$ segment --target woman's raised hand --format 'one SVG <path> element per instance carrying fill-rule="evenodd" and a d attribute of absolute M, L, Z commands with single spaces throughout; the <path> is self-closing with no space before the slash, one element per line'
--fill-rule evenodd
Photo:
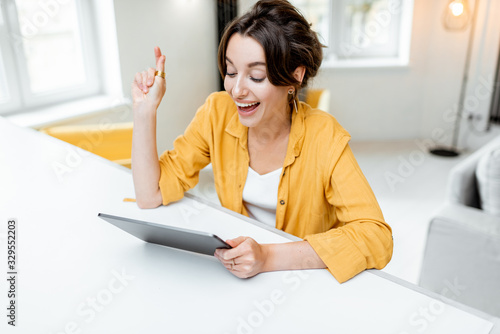
<path fill-rule="evenodd" d="M 159 76 L 155 76 L 155 71 L 161 71 L 163 74 L 165 70 L 165 57 L 161 52 L 160 47 L 155 47 L 154 51 L 156 60 L 156 69 L 150 67 L 148 70 L 136 73 L 132 86 L 132 98 L 135 109 L 141 109 L 144 107 L 157 109 L 166 91 L 166 84 L 165 79 Z"/>

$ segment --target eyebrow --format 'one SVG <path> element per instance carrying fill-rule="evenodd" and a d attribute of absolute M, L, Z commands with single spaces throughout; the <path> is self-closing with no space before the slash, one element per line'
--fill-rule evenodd
<path fill-rule="evenodd" d="M 255 62 L 251 62 L 253 63 L 248 64 L 248 67 L 253 67 L 263 65 L 261 66 L 266 66 L 266 63 L 265 62 L 257 61 Z M 234 66 L 234 63 L 227 57 L 226 56 L 226 61 L 230 63 L 230 64 Z"/>

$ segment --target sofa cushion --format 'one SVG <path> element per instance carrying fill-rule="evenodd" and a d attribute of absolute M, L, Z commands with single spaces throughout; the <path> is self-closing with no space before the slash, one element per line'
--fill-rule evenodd
<path fill-rule="evenodd" d="M 500 145 L 497 145 L 481 157 L 478 163 L 476 171 L 476 176 L 478 183 L 478 188 L 482 210 L 490 214 L 500 216 Z"/>

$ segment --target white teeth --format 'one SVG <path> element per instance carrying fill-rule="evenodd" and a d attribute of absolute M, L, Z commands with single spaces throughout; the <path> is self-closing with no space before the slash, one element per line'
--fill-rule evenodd
<path fill-rule="evenodd" d="M 257 102 L 246 104 L 235 102 L 238 107 L 248 107 L 258 104 L 258 102 Z"/>

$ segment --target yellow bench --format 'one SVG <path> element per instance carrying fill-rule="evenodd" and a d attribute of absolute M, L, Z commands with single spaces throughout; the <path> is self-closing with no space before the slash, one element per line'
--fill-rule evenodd
<path fill-rule="evenodd" d="M 329 90 L 325 89 L 307 89 L 306 91 L 305 98 L 305 102 L 313 108 L 317 108 L 327 112 L 329 112 L 330 94 Z"/>
<path fill-rule="evenodd" d="M 131 156 L 132 142 L 133 122 L 116 123 L 97 125 L 68 125 L 48 127 L 40 129 L 40 132 L 44 133 L 74 145 L 126 167 L 131 168 Z"/>

